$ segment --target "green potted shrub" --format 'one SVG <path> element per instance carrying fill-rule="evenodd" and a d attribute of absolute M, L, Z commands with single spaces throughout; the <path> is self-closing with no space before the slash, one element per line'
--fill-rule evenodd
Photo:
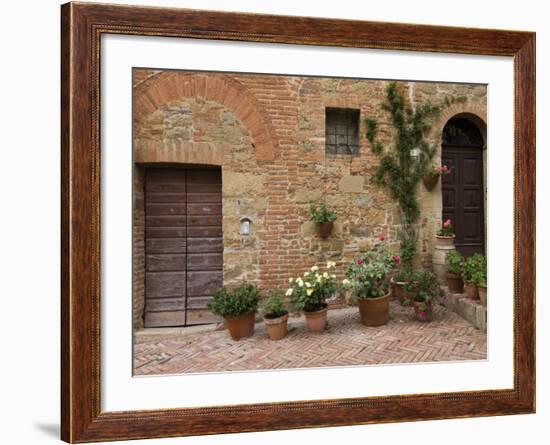
<path fill-rule="evenodd" d="M 316 333 L 323 332 L 326 326 L 327 312 L 327 299 L 331 297 L 337 290 L 337 286 L 336 275 L 332 274 L 332 269 L 336 266 L 334 262 L 329 261 L 324 272 L 321 271 L 318 266 L 314 266 L 308 271 L 301 276 L 289 280 L 290 285 L 286 292 L 286 296 L 291 298 L 291 302 L 297 311 L 303 311 L 305 316 L 307 325 L 309 330 Z"/>
<path fill-rule="evenodd" d="M 478 271 L 483 270 L 485 260 L 483 255 L 476 253 L 465 260 L 462 273 L 462 278 L 464 282 L 464 289 L 468 297 L 473 300 L 478 300 L 479 296 L 477 287 L 473 281 L 474 276 Z"/>
<path fill-rule="evenodd" d="M 262 309 L 264 322 L 268 335 L 271 340 L 279 340 L 285 337 L 287 333 L 288 312 L 284 304 L 282 291 L 278 289 L 271 289 L 264 303 Z"/>
<path fill-rule="evenodd" d="M 410 281 L 411 273 L 413 273 L 401 268 L 391 279 L 391 285 L 395 296 L 398 300 L 401 306 L 407 307 L 412 305 L 412 298 L 407 286 Z"/>
<path fill-rule="evenodd" d="M 464 258 L 461 253 L 455 250 L 451 250 L 446 256 L 445 260 L 447 268 L 446 275 L 446 281 L 450 292 L 455 293 L 464 293 L 464 284 L 462 278 L 462 273 L 464 265 Z"/>
<path fill-rule="evenodd" d="M 389 300 L 390 296 L 389 285 L 389 273 L 395 266 L 397 257 L 389 254 L 386 246 L 382 241 L 373 249 L 360 257 L 355 259 L 352 264 L 348 267 L 345 278 L 342 283 L 344 287 L 351 290 L 353 300 L 357 302 L 359 309 L 361 321 L 365 326 L 379 326 L 388 322 L 389 318 Z"/>
<path fill-rule="evenodd" d="M 435 274 L 429 271 L 421 271 L 415 272 L 411 275 L 411 280 L 407 285 L 412 293 L 414 310 L 416 319 L 422 322 L 428 322 L 433 320 L 433 304 L 438 302 L 442 293 Z"/>
<path fill-rule="evenodd" d="M 254 332 L 255 316 L 258 307 L 260 296 L 260 291 L 255 285 L 244 282 L 236 288 L 229 289 L 225 287 L 214 294 L 213 300 L 209 303 L 208 308 L 215 314 L 224 317 L 227 326 L 231 337 L 235 340 L 251 336 Z"/>
<path fill-rule="evenodd" d="M 454 244 L 455 235 L 451 220 L 447 218 L 441 225 L 436 234 L 436 247 L 452 247 Z"/>
<path fill-rule="evenodd" d="M 331 208 L 325 204 L 316 205 L 311 203 L 310 208 L 310 220 L 316 223 L 319 235 L 323 238 L 327 238 L 332 233 L 334 222 L 337 217 L 336 212 Z"/>
<path fill-rule="evenodd" d="M 487 270 L 486 257 L 480 256 L 479 260 L 476 265 L 477 267 L 475 271 L 472 275 L 472 283 L 476 286 L 478 294 L 481 304 L 486 306 L 487 302 Z"/>

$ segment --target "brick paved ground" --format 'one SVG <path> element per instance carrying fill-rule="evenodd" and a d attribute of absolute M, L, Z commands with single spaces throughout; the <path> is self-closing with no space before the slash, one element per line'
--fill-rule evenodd
<path fill-rule="evenodd" d="M 290 332 L 285 339 L 278 341 L 269 341 L 262 323 L 258 323 L 253 337 L 238 342 L 232 341 L 226 331 L 216 331 L 168 338 L 136 337 L 135 352 L 135 375 L 174 374 L 219 371 L 295 368 L 440 361 L 477 360 L 486 358 L 486 335 L 452 312 L 441 306 L 437 306 L 434 322 L 425 324 L 415 321 L 411 309 L 401 308 L 398 303 L 391 301 L 391 321 L 383 327 L 369 328 L 360 324 L 357 308 L 353 307 L 329 311 L 329 328 L 322 334 L 312 334 L 307 331 L 303 318 L 290 319 Z"/>

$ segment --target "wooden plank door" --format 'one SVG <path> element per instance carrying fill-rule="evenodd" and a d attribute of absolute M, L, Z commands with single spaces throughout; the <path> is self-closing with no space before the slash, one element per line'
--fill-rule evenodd
<path fill-rule="evenodd" d="M 485 254 L 484 213 L 484 196 L 483 163 L 482 149 L 467 147 L 442 147 L 442 163 L 451 168 L 451 173 L 442 179 L 442 197 L 443 203 L 442 220 L 451 219 L 455 230 L 455 247 L 465 256 L 470 256 L 475 253 Z"/>
<path fill-rule="evenodd" d="M 191 325 L 216 322 L 220 320 L 207 309 L 207 305 L 211 299 L 213 294 L 222 287 L 223 273 L 222 203 L 222 195 L 221 170 L 188 170 L 187 175 L 187 297 L 186 325 Z"/>
<path fill-rule="evenodd" d="M 222 285 L 223 244 L 222 237 L 221 196 L 221 174 L 219 170 L 196 170 L 156 168 L 146 170 L 145 187 L 145 310 L 144 327 L 181 326 L 212 322 L 217 320 L 206 307 L 212 296 Z"/>
<path fill-rule="evenodd" d="M 186 170 L 172 169 L 147 169 L 145 180 L 145 308 L 144 327 L 174 326 L 185 325 L 186 291 L 186 251 L 187 247 L 186 228 Z"/>

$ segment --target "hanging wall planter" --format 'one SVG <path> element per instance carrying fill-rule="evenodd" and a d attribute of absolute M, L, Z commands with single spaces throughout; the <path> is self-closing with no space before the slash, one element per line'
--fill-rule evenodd
<path fill-rule="evenodd" d="M 310 220 L 316 223 L 319 236 L 322 238 L 328 238 L 331 234 L 334 226 L 334 222 L 336 219 L 336 212 L 331 208 L 325 204 L 316 205 L 311 203 L 310 208 Z"/>
<path fill-rule="evenodd" d="M 434 189 L 437 184 L 439 180 L 440 176 L 448 175 L 451 171 L 451 169 L 445 165 L 435 167 L 437 166 L 432 165 L 428 171 L 424 174 L 423 179 L 423 183 L 426 189 L 430 191 Z"/>
<path fill-rule="evenodd" d="M 334 222 L 326 222 L 322 223 L 318 223 L 317 226 L 318 232 L 320 237 L 323 238 L 328 238 L 331 234 L 334 226 Z"/>
<path fill-rule="evenodd" d="M 435 175 L 430 172 L 427 172 L 423 177 L 423 183 L 426 189 L 430 191 L 434 189 L 437 184 L 439 180 L 439 174 Z"/>

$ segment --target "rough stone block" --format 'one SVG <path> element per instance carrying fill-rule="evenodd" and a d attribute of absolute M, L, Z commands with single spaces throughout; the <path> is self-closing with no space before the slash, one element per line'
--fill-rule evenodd
<path fill-rule="evenodd" d="M 477 305 L 476 306 L 476 327 L 477 327 L 484 332 L 488 331 L 487 330 L 487 309 L 483 305 L 479 304 Z"/>
<path fill-rule="evenodd" d="M 235 195 L 239 196 L 244 195 L 255 195 L 260 194 L 263 190 L 263 177 L 255 174 L 225 171 L 223 175 L 223 190 L 224 196 L 231 196 Z"/>
<path fill-rule="evenodd" d="M 364 184 L 364 180 L 363 176 L 355 175 L 357 176 L 347 175 L 343 175 L 339 182 L 339 190 L 343 192 L 359 193 L 363 192 Z"/>

